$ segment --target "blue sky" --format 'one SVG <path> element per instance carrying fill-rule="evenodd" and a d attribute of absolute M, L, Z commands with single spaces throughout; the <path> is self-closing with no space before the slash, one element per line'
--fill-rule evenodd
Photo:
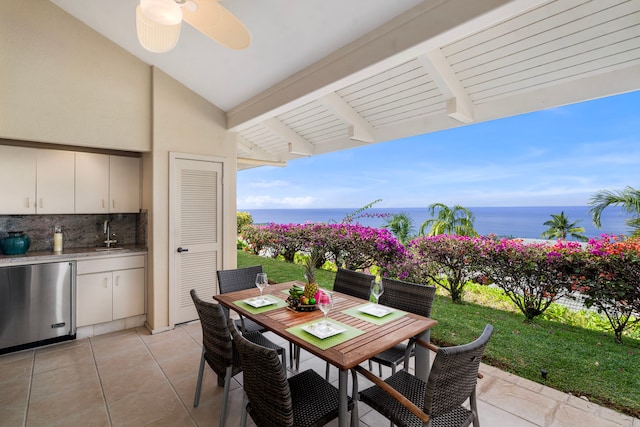
<path fill-rule="evenodd" d="M 374 207 L 423 207 L 436 202 L 469 207 L 498 206 L 570 206 L 587 205 L 590 197 L 600 189 L 621 189 L 627 186 L 640 187 L 640 91 L 626 94 L 448 130 L 290 161 L 285 168 L 261 167 L 238 172 L 237 209 L 260 209 L 361 207 L 377 199 L 383 199 Z"/>

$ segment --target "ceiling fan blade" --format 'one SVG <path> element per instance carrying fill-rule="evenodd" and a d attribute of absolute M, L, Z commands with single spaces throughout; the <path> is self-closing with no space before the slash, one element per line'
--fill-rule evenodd
<path fill-rule="evenodd" d="M 248 30 L 241 21 L 236 18 L 230 11 L 219 4 L 217 0 L 197 0 L 198 7 L 196 11 L 191 11 L 183 7 L 183 19 L 192 26 L 218 43 L 229 48 L 239 50 L 247 48 L 251 42 L 251 36 Z"/>

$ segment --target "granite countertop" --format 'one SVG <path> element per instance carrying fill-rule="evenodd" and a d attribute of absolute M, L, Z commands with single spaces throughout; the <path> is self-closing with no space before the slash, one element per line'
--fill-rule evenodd
<path fill-rule="evenodd" d="M 98 247 L 78 248 L 64 249 L 61 253 L 54 253 L 51 251 L 28 252 L 24 254 L 16 255 L 0 255 L 0 266 L 12 264 L 20 264 L 42 262 L 50 262 L 72 260 L 88 257 L 99 257 L 125 255 L 129 255 L 135 253 L 146 253 L 148 248 L 134 245 L 124 245 L 113 248 Z"/>

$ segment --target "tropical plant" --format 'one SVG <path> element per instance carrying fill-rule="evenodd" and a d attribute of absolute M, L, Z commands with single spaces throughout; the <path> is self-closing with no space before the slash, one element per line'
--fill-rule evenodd
<path fill-rule="evenodd" d="M 250 213 L 248 212 L 244 212 L 238 211 L 236 215 L 237 219 L 237 233 L 240 234 L 242 229 L 244 226 L 253 224 L 253 219 Z"/>
<path fill-rule="evenodd" d="M 475 240 L 484 238 L 471 238 L 467 236 L 447 235 L 441 234 L 436 236 L 423 236 L 414 239 L 408 244 L 406 258 L 397 264 L 385 266 L 384 271 L 385 275 L 417 283 L 433 283 L 448 291 L 454 303 L 461 303 L 465 285 L 477 276 L 477 257 L 479 253 Z"/>
<path fill-rule="evenodd" d="M 341 223 L 347 224 L 351 224 L 357 219 L 361 217 L 373 217 L 377 216 L 366 212 L 369 209 L 375 204 L 381 202 L 383 199 L 377 199 L 372 202 L 360 208 L 355 211 L 348 214 L 341 220 Z"/>
<path fill-rule="evenodd" d="M 413 221 L 409 214 L 403 212 L 401 213 L 395 214 L 386 220 L 384 227 L 390 230 L 393 235 L 397 238 L 399 242 L 406 246 L 408 242 L 412 239 L 415 230 L 413 225 Z"/>
<path fill-rule="evenodd" d="M 559 239 L 566 240 L 568 235 L 569 235 L 576 240 L 585 242 L 589 239 L 583 234 L 585 231 L 584 227 L 576 226 L 580 221 L 569 222 L 569 218 L 565 215 L 563 210 L 560 214 L 551 214 L 552 219 L 548 220 L 542 224 L 549 228 L 541 234 L 544 239 Z"/>
<path fill-rule="evenodd" d="M 482 240 L 476 239 L 479 244 L 478 248 L 482 254 L 481 261 L 477 264 L 478 268 L 494 283 L 499 286 L 529 321 L 542 314 L 554 301 L 570 292 L 569 284 L 580 270 L 580 262 L 583 257 L 582 247 L 579 243 L 573 242 L 558 241 L 554 245 L 541 243 L 535 244 L 526 244 L 520 239 L 506 239 L 498 240 L 486 239 Z"/>
<path fill-rule="evenodd" d="M 474 224 L 475 218 L 472 212 L 466 208 L 459 205 L 456 205 L 452 208 L 441 203 L 435 203 L 428 206 L 428 211 L 433 218 L 427 219 L 422 225 L 419 232 L 419 236 L 434 236 L 442 234 L 453 234 L 461 236 L 468 236 L 472 237 L 478 235 L 474 228 Z M 428 229 L 428 232 L 424 232 Z"/>
<path fill-rule="evenodd" d="M 630 228 L 632 237 L 640 237 L 640 190 L 628 186 L 621 190 L 602 190 L 594 194 L 588 203 L 592 206 L 590 210 L 595 225 L 599 228 L 601 227 L 601 215 L 604 209 L 610 206 L 619 206 L 623 208 L 630 217 L 625 222 Z"/>
<path fill-rule="evenodd" d="M 587 276 L 587 280 L 582 281 L 580 291 L 586 296 L 585 303 L 588 307 L 594 307 L 601 313 L 605 314 L 613 330 L 616 342 L 622 342 L 622 336 L 625 329 L 636 324 L 640 323 L 640 263 L 640 238 L 622 239 L 612 236 L 604 236 L 599 239 L 592 239 L 589 243 L 588 250 L 590 254 Z"/>

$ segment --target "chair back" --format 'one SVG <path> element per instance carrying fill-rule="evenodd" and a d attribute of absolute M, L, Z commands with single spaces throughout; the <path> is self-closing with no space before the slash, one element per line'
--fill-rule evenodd
<path fill-rule="evenodd" d="M 226 368 L 233 365 L 239 373 L 239 357 L 233 352 L 231 336 L 227 324 L 227 319 L 220 305 L 203 301 L 199 298 L 195 289 L 191 289 L 190 293 L 198 314 L 201 323 L 203 338 L 203 347 L 205 359 L 214 371 L 219 375 L 224 377 L 226 372 Z"/>
<path fill-rule="evenodd" d="M 276 351 L 256 344 L 248 340 L 241 335 L 233 321 L 229 320 L 228 325 L 235 346 L 240 356 L 240 360 L 243 371 L 243 387 L 249 401 L 247 406 L 247 410 L 253 420 L 258 427 L 269 426 L 277 427 L 293 426 L 294 420 L 292 399 L 289 384 L 278 355 Z"/>
<path fill-rule="evenodd" d="M 263 271 L 262 265 L 250 267 L 226 270 L 218 270 L 217 273 L 220 294 L 223 294 L 235 291 L 249 289 L 255 287 L 256 274 L 264 272 Z"/>
<path fill-rule="evenodd" d="M 379 300 L 380 304 L 384 305 L 423 316 L 430 317 L 431 310 L 436 291 L 436 287 L 412 283 L 404 281 L 383 278 L 384 291 Z"/>
<path fill-rule="evenodd" d="M 355 297 L 367 300 L 367 302 L 370 298 L 370 289 L 371 283 L 375 278 L 375 276 L 361 272 L 346 269 L 338 268 L 335 278 L 333 290 L 339 292 Z"/>
<path fill-rule="evenodd" d="M 432 366 L 426 388 L 424 412 L 433 417 L 452 411 L 464 403 L 475 391 L 479 367 L 484 350 L 492 334 L 494 328 L 490 325 L 486 325 L 481 336 L 474 341 L 467 344 L 439 349 Z"/>

